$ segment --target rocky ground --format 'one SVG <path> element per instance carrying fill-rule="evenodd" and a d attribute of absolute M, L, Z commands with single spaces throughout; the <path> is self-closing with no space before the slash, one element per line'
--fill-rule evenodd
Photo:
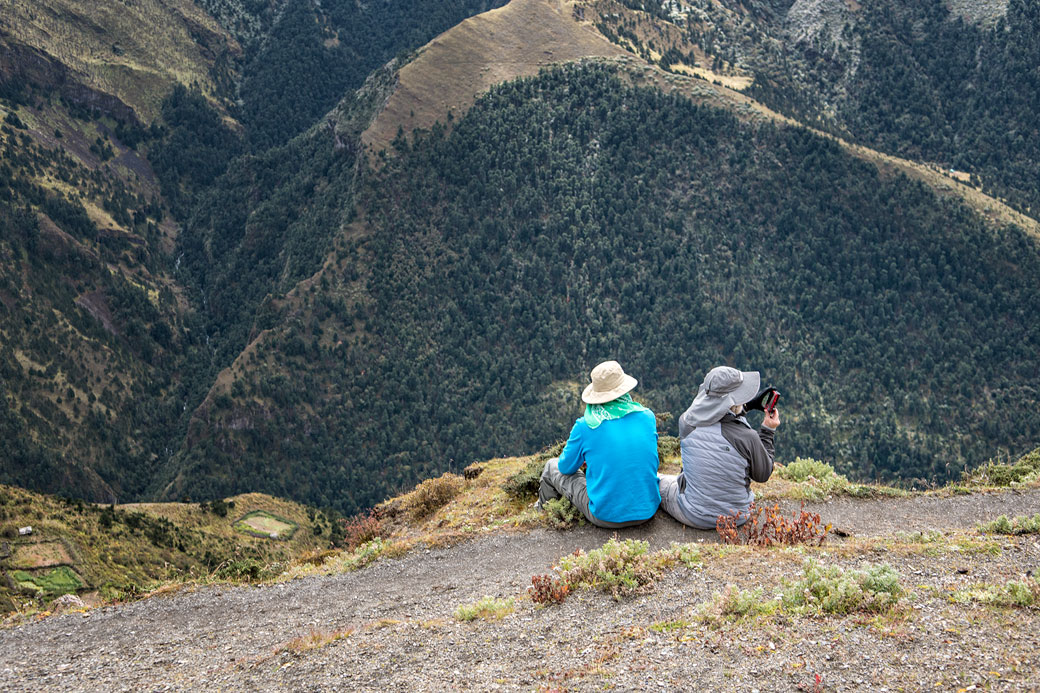
<path fill-rule="evenodd" d="M 523 597 L 532 575 L 547 573 L 562 555 L 602 545 L 613 533 L 593 528 L 496 533 L 450 548 L 417 551 L 344 575 L 296 580 L 266 587 L 200 587 L 124 605 L 61 615 L 0 631 L 0 689 L 13 691 L 68 690 L 349 690 L 414 691 L 469 690 L 1039 690 L 1040 682 L 1040 610 L 958 602 L 949 595 L 1028 578 L 1040 569 L 1040 537 L 982 537 L 973 530 L 978 522 L 1040 511 L 1040 490 L 943 497 L 922 496 L 868 501 L 838 499 L 811 507 L 851 537 L 829 539 L 823 547 L 787 549 L 718 548 L 715 533 L 691 531 L 660 515 L 646 526 L 620 532 L 622 538 L 646 539 L 655 549 L 675 542 L 703 542 L 711 547 L 698 567 L 669 570 L 649 594 L 618 600 L 602 592 L 576 591 L 561 605 L 538 607 Z M 848 568 L 886 561 L 896 569 L 907 592 L 900 607 L 883 616 L 810 617 L 775 614 L 737 620 L 700 620 L 699 609 L 728 585 L 764 589 L 763 600 L 801 574 L 803 560 L 808 556 Z M 515 610 L 499 620 L 462 622 L 452 616 L 456 608 L 486 595 L 517 598 Z"/>

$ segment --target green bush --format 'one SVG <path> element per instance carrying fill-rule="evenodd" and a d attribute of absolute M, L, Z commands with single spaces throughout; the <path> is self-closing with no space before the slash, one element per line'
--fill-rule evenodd
<path fill-rule="evenodd" d="M 1040 512 L 1032 516 L 1019 516 L 1011 520 L 1005 515 L 1002 515 L 992 522 L 979 525 L 979 530 L 983 532 L 1010 535 L 1016 535 L 1040 533 Z"/>
<path fill-rule="evenodd" d="M 897 603 L 903 593 L 897 572 L 888 565 L 872 565 L 863 570 L 847 571 L 838 566 L 824 566 L 814 559 L 807 559 L 803 566 L 803 578 L 787 583 L 782 598 L 783 607 L 790 610 L 843 615 L 854 612 L 883 612 Z"/>
<path fill-rule="evenodd" d="M 846 477 L 836 473 L 831 465 L 811 458 L 799 458 L 784 467 L 777 467 L 777 474 L 783 479 L 803 484 L 803 496 L 811 500 L 818 500 L 830 494 L 844 491 L 850 488 L 850 483 Z M 855 495 L 863 495 L 863 489 L 857 487 Z"/>
<path fill-rule="evenodd" d="M 665 567 L 675 563 L 675 556 L 670 552 L 648 553 L 648 542 L 635 540 L 620 541 L 615 536 L 600 548 L 588 552 L 578 551 L 561 559 L 559 565 L 561 576 L 569 586 L 596 589 L 608 592 L 616 599 L 632 594 L 646 591 L 656 582 Z"/>
<path fill-rule="evenodd" d="M 798 457 L 795 461 L 785 466 L 777 468 L 776 472 L 782 479 L 798 482 L 804 482 L 812 477 L 818 480 L 822 480 L 836 475 L 835 471 L 831 465 L 811 458 L 804 458 Z"/>
<path fill-rule="evenodd" d="M 662 460 L 679 457 L 681 454 L 681 449 L 680 438 L 673 436 L 659 436 L 657 446 L 659 459 Z"/>

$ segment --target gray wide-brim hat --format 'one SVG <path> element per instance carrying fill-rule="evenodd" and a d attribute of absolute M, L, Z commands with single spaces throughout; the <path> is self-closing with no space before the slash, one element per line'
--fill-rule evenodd
<path fill-rule="evenodd" d="M 602 404 L 614 400 L 635 388 L 638 382 L 634 377 L 627 375 L 616 361 L 609 361 L 598 364 L 591 372 L 591 384 L 586 387 L 582 394 L 582 400 L 589 404 Z"/>
<path fill-rule="evenodd" d="M 761 381 L 760 373 L 756 371 L 744 372 L 728 366 L 722 366 L 711 369 L 705 377 L 690 408 L 684 416 L 687 423 L 694 427 L 710 425 L 719 421 L 732 406 L 747 403 L 758 393 Z"/>

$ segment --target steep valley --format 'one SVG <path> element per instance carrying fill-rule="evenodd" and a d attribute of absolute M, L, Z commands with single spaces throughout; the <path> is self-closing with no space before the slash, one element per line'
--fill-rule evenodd
<path fill-rule="evenodd" d="M 816 456 L 857 478 L 927 486 L 950 480 L 994 455 L 1017 455 L 1035 446 L 1040 430 L 1030 416 L 1009 426 L 1006 415 L 1035 400 L 1040 347 L 1033 149 L 1037 84 L 1019 79 L 1020 96 L 1007 97 L 1008 79 L 1035 55 L 1026 37 L 1035 13 L 1021 2 L 911 6 L 896 0 L 865 10 L 846 3 L 684 2 L 648 8 L 637 2 L 528 0 L 359 6 L 297 1 L 263 3 L 138 3 L 131 14 L 69 2 L 14 3 L 0 21 L 2 330 L 2 482 L 98 500 L 217 498 L 259 490 L 351 513 L 418 481 L 497 454 L 530 452 L 564 435 L 576 410 L 578 384 L 597 361 L 616 357 L 641 378 L 640 392 L 670 434 L 703 371 L 720 362 L 759 369 L 786 394 L 781 459 Z M 938 48 L 956 45 L 982 57 L 955 69 L 907 26 L 923 27 Z M 966 84 L 978 92 L 959 119 L 933 105 Z M 893 94 L 892 65 L 926 88 Z M 998 31 L 1013 32 L 1006 55 L 993 48 Z M 947 119 L 928 139 L 923 119 Z M 140 27 L 162 26 L 146 41 Z"/>

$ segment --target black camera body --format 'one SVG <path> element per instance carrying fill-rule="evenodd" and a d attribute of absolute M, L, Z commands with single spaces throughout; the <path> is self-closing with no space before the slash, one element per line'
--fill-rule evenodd
<path fill-rule="evenodd" d="M 748 411 L 756 410 L 768 413 L 772 412 L 778 402 L 781 393 L 775 388 L 770 386 L 763 389 L 751 400 L 745 404 L 745 409 Z"/>

